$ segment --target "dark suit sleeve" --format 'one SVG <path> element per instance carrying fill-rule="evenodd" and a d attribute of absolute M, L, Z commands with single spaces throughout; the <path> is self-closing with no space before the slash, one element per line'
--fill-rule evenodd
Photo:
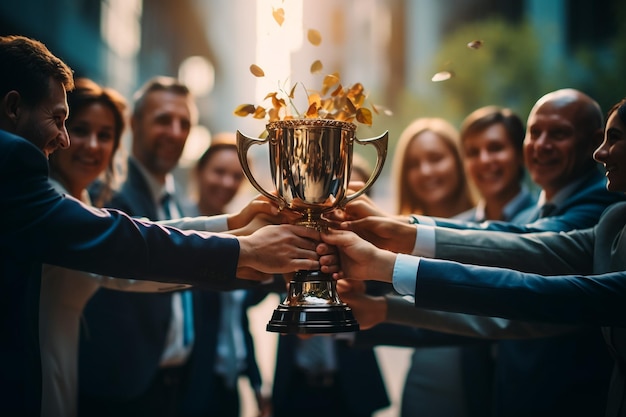
<path fill-rule="evenodd" d="M 466 345 L 480 343 L 484 343 L 485 339 L 482 339 L 416 328 L 405 325 L 390 323 L 381 323 L 369 329 L 360 331 L 355 335 L 354 346 L 360 348 L 372 347 L 385 345 L 390 346 L 413 347 L 433 347 Z"/>
<path fill-rule="evenodd" d="M 495 231 L 514 233 L 529 233 L 551 231 L 559 232 L 593 227 L 607 207 L 615 203 L 626 200 L 622 193 L 609 192 L 606 188 L 606 180 L 601 172 L 593 170 L 566 201 L 558 207 L 555 213 L 551 216 L 537 219 L 537 207 L 530 207 L 516 215 L 511 222 L 493 221 L 486 221 L 481 223 L 455 220 L 455 219 L 434 218 L 435 224 L 438 226 L 456 229 L 465 229 Z"/>
<path fill-rule="evenodd" d="M 626 326 L 626 320 L 626 271 L 588 276 L 544 276 L 499 268 L 475 266 L 440 260 L 421 259 L 417 278 L 415 303 L 416 307 L 506 318 L 520 320 L 531 320 L 572 324 L 584 324 L 604 326 Z"/>
<path fill-rule="evenodd" d="M 48 181 L 47 161 L 41 152 L 31 144 L 21 139 L 2 143 L 2 154 L 0 162 L 3 166 L 0 193 L 2 197 L 0 223 L 0 247 L 6 256 L 25 261 L 37 261 L 116 277 L 190 283 L 217 289 L 230 286 L 234 280 L 239 250 L 238 241 L 232 236 L 206 233 L 186 232 L 136 220 L 117 210 L 101 210 L 89 207 L 70 197 L 63 196 L 54 190 Z"/>

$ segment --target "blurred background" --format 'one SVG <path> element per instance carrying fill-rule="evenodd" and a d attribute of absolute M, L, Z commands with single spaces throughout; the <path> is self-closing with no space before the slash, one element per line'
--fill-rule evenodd
<path fill-rule="evenodd" d="M 444 117 L 457 126 L 470 111 L 490 103 L 510 107 L 525 118 L 535 100 L 545 93 L 565 86 L 580 89 L 595 98 L 605 111 L 626 94 L 626 24 L 626 2 L 620 0 L 162 0 L 25 0 L 0 2 L 0 35 L 19 34 L 39 39 L 74 69 L 76 76 L 85 76 L 120 91 L 130 100 L 134 91 L 153 75 L 178 76 L 193 89 L 200 111 L 200 122 L 189 138 L 178 172 L 179 179 L 186 180 L 186 171 L 210 142 L 212 133 L 239 130 L 253 136 L 263 133 L 265 121 L 234 116 L 233 110 L 242 103 L 261 104 L 267 92 L 287 90 L 297 83 L 296 95 L 306 96 L 303 89 L 320 90 L 324 75 L 339 71 L 344 86 L 362 82 L 371 102 L 390 111 L 392 115 L 375 114 L 372 127 L 360 125 L 356 135 L 362 138 L 377 136 L 388 129 L 390 136 L 390 156 L 400 132 L 412 119 L 424 116 Z M 278 300 L 272 296 L 250 313 L 264 377 L 271 385 L 276 335 L 264 332 L 265 325 Z M 394 416 L 410 352 L 397 348 L 377 348 L 394 406 L 378 415 Z M 390 202 L 389 161 L 373 190 L 373 197 L 384 207 Z M 320 32 L 321 44 L 311 44 L 306 35 L 311 28 Z M 262 149 L 255 150 L 255 167 L 266 167 Z M 255 77 L 249 69 L 253 63 L 263 69 L 265 77 Z M 309 68 L 316 59 L 324 65 L 321 72 L 312 74 Z M 274 12 L 283 8 L 285 18 L 281 25 Z M 375 154 L 363 148 L 363 155 L 373 163 Z M 240 203 L 247 200 L 253 190 L 239 198 Z"/>
<path fill-rule="evenodd" d="M 234 116 L 232 111 L 242 103 L 260 104 L 267 93 L 297 83 L 308 89 L 319 89 L 324 75 L 338 71 L 345 86 L 361 81 L 371 102 L 392 110 L 393 116 L 375 115 L 373 127 L 359 127 L 359 137 L 371 137 L 389 129 L 391 145 L 408 122 L 418 116 L 441 116 L 457 124 L 471 111 L 486 104 L 506 105 L 525 117 L 536 99 L 548 91 L 564 87 L 578 88 L 595 98 L 604 109 L 626 94 L 626 29 L 626 2 L 616 0 L 259 0 L 24 0 L 17 2 L 0 1 L 0 34 L 22 34 L 39 39 L 73 68 L 77 76 L 86 76 L 119 90 L 128 97 L 145 81 L 155 74 L 179 76 L 194 89 L 200 109 L 200 125 L 188 143 L 183 165 L 196 159 L 214 132 L 239 129 L 253 135 L 262 133 L 265 121 Z M 323 40 L 317 47 L 306 40 L 308 29 L 318 30 Z M 253 76 L 248 67 L 256 63 L 266 72 L 263 78 Z M 434 74 L 448 71 L 452 77 L 439 83 L 431 81 Z M 320 73 L 310 74 L 309 67 L 318 58 L 324 66 Z M 282 7 L 285 21 L 280 26 L 271 12 Z M 475 40 L 477 47 L 467 47 Z"/>

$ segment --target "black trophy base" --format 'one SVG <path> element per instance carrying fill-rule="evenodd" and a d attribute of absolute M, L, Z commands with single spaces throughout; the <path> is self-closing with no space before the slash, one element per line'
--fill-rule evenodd
<path fill-rule="evenodd" d="M 359 330 L 359 326 L 350 308 L 346 305 L 314 306 L 287 306 L 280 304 L 274 311 L 271 319 L 267 325 L 266 330 L 270 332 L 274 332 L 286 334 L 320 334 L 331 333 L 354 332 Z"/>

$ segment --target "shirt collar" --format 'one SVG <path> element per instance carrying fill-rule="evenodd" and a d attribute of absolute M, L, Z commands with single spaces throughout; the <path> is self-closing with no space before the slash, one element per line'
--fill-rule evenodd
<path fill-rule="evenodd" d="M 594 173 L 588 173 L 590 174 L 581 177 L 573 181 L 569 184 L 558 191 L 549 202 L 547 200 L 544 189 L 540 192 L 539 197 L 537 201 L 537 206 L 541 208 L 544 204 L 549 203 L 553 204 L 555 207 L 559 207 L 563 202 L 571 196 L 581 183 L 582 183 L 590 176 Z"/>
<path fill-rule="evenodd" d="M 502 221 L 510 221 L 523 207 L 530 193 L 526 185 L 522 184 L 521 188 L 519 193 L 505 205 L 502 211 Z M 475 210 L 475 221 L 481 222 L 486 220 L 486 202 L 482 198 L 477 204 Z"/>
<path fill-rule="evenodd" d="M 145 180 L 148 185 L 153 200 L 157 203 L 167 194 L 174 195 L 176 190 L 175 189 L 175 184 L 173 176 L 171 173 L 167 173 L 165 177 L 165 183 L 163 184 L 156 180 L 152 174 L 144 167 L 140 161 L 135 158 L 131 156 L 137 167 L 139 171 Z"/>

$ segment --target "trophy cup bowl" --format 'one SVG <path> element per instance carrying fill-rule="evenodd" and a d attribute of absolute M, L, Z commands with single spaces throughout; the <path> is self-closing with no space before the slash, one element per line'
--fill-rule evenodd
<path fill-rule="evenodd" d="M 283 208 L 291 209 L 303 216 L 294 223 L 322 231 L 328 227 L 322 214 L 340 208 L 369 189 L 381 172 L 387 153 L 388 132 L 376 138 L 360 139 L 355 138 L 356 125 L 349 122 L 325 119 L 292 119 L 269 122 L 266 127 L 268 135 L 265 139 L 248 137 L 237 130 L 238 155 L 244 172 L 251 183 L 259 192 Z M 275 310 L 267 328 L 270 332 L 315 334 L 358 331 L 359 327 L 349 307 L 339 299 L 336 289 L 336 284 L 331 275 L 318 271 L 304 270 L 297 272 L 288 285 L 287 296 Z M 377 160 L 374 170 L 362 189 L 348 196 L 347 191 L 350 175 L 354 142 L 364 145 L 371 144 L 377 149 Z M 248 150 L 253 145 L 260 145 L 269 143 L 270 167 L 275 193 L 267 192 L 255 179 L 247 163 Z"/>

